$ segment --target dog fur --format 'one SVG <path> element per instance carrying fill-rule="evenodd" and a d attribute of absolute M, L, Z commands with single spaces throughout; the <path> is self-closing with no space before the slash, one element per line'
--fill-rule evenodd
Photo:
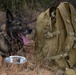
<path fill-rule="evenodd" d="M 19 13 L 18 15 L 18 11 L 15 16 L 14 18 L 14 14 L 13 16 L 9 9 L 7 9 L 6 14 L 6 24 L 0 27 L 2 30 L 0 33 L 1 33 L 0 36 L 0 51 L 4 53 L 2 54 L 0 53 L 2 55 L 6 56 L 9 55 L 16 54 L 16 52 L 20 50 L 21 48 L 22 50 L 23 45 L 24 45 L 22 40 L 19 36 L 18 33 L 24 33 L 26 34 L 24 35 L 29 34 L 32 32 L 32 29 L 26 25 L 25 21 L 24 20 L 20 15 Z"/>

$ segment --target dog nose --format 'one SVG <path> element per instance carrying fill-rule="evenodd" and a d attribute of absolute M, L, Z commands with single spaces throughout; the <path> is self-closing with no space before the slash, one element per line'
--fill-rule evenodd
<path fill-rule="evenodd" d="M 29 35 L 32 31 L 32 29 L 29 29 L 28 31 Z"/>

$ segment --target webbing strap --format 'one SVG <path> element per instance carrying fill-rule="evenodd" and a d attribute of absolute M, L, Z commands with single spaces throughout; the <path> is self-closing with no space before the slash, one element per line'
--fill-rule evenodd
<path fill-rule="evenodd" d="M 71 19 L 73 27 L 75 34 L 74 33 L 75 37 L 75 40 L 73 48 L 75 48 L 76 50 L 76 11 L 74 7 L 70 4 L 69 3 L 71 15 Z"/>
<path fill-rule="evenodd" d="M 65 24 L 65 29 L 66 27 L 67 34 L 70 34 L 70 31 L 72 34 L 73 30 L 71 23 L 69 15 L 68 17 L 67 9 L 66 9 L 64 4 L 62 3 L 58 8 L 60 12 L 62 18 Z"/>
<path fill-rule="evenodd" d="M 74 33 L 71 21 L 70 16 L 68 14 L 67 10 L 65 6 L 65 3 L 62 3 L 58 8 L 62 18 L 65 25 L 66 30 L 67 34 L 67 37 L 63 46 L 63 50 L 70 50 L 70 48 L 72 48 L 74 41 Z"/>
<path fill-rule="evenodd" d="M 76 34 L 76 11 L 74 7 L 70 4 L 68 5 L 70 6 L 71 18 L 72 24 L 75 32 Z"/>

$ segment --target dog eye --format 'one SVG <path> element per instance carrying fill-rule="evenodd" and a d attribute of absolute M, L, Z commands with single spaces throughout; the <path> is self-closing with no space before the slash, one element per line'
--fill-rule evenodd
<path fill-rule="evenodd" d="M 20 23 L 19 26 L 22 26 Z"/>

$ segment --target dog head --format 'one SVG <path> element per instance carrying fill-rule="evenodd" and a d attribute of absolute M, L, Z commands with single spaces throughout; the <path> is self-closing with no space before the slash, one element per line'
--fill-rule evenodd
<path fill-rule="evenodd" d="M 32 29 L 31 28 L 27 26 L 27 22 L 26 24 L 23 18 L 22 18 L 18 12 L 17 12 L 15 16 L 13 15 L 12 14 L 7 8 L 6 15 L 6 20 L 7 18 L 6 25 L 6 29 L 7 33 L 11 38 L 11 34 L 12 32 L 12 36 L 17 39 L 21 41 L 23 41 L 23 42 L 26 46 L 29 42 L 29 41 L 26 37 L 26 35 L 31 33 L 32 31 Z"/>

